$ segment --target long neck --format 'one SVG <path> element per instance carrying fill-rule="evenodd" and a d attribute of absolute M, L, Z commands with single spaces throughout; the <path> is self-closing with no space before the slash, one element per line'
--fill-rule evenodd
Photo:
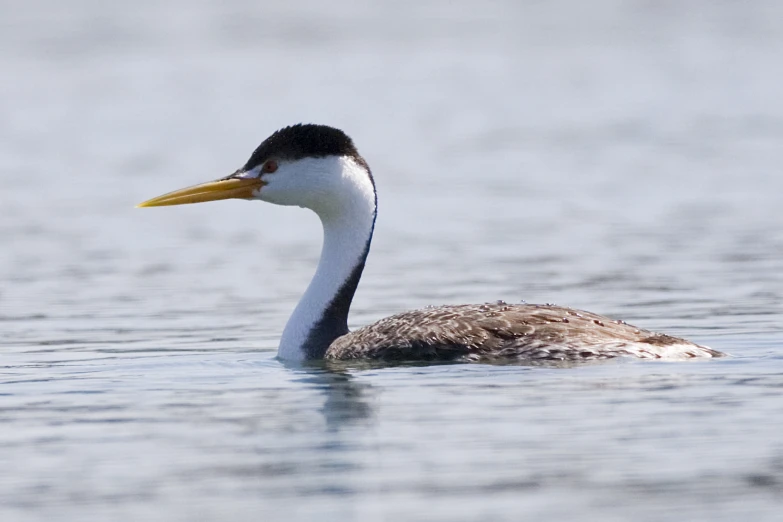
<path fill-rule="evenodd" d="M 291 360 L 318 359 L 323 358 L 330 344 L 337 338 L 349 332 L 347 323 L 350 307 L 362 273 L 369 250 L 375 222 L 377 202 L 371 178 L 363 168 L 350 162 L 346 167 L 357 170 L 342 178 L 340 190 L 341 200 L 339 204 L 313 209 L 318 214 L 323 226 L 323 244 L 318 267 L 308 287 L 288 321 L 282 335 L 278 351 L 279 358 Z"/>

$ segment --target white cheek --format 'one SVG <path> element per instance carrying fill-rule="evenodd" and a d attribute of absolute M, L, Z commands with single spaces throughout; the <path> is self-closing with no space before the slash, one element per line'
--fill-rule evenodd
<path fill-rule="evenodd" d="M 353 200 L 357 198 L 363 201 L 374 201 L 373 189 L 366 172 L 350 159 L 335 157 L 307 158 L 290 163 L 281 163 L 277 172 L 264 174 L 260 177 L 266 184 L 255 194 L 258 199 L 278 205 L 293 205 L 313 210 L 323 219 L 343 213 L 343 206 L 358 204 Z"/>
<path fill-rule="evenodd" d="M 273 174 L 265 174 L 262 178 L 266 184 L 256 191 L 256 196 L 260 199 L 267 202 L 283 205 L 295 205 L 299 203 L 298 199 L 302 198 L 297 196 L 297 191 L 291 181 L 291 173 L 277 173 Z"/>
<path fill-rule="evenodd" d="M 291 164 L 282 164 L 276 173 L 270 174 L 263 174 L 262 179 L 267 183 L 259 190 L 258 199 L 272 203 L 283 205 L 293 205 L 311 208 L 328 193 L 328 187 L 331 173 L 324 170 L 323 165 L 324 160 L 303 159 Z"/>

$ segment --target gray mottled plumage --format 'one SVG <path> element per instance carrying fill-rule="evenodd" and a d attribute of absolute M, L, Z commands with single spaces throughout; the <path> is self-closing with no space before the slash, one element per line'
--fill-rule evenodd
<path fill-rule="evenodd" d="M 493 304 L 443 306 L 405 312 L 384 319 L 335 339 L 325 354 L 326 359 L 368 359 L 406 361 L 439 360 L 469 361 L 507 359 L 568 361 L 605 359 L 625 356 L 650 359 L 665 358 L 684 359 L 700 357 L 717 357 L 724 354 L 683 339 L 642 329 L 592 313 L 553 305 L 511 304 L 500 302 Z"/>

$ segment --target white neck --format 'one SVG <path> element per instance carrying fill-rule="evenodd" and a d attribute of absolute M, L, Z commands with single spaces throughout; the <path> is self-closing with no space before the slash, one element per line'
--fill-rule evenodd
<path fill-rule="evenodd" d="M 347 316 L 351 301 L 367 255 L 375 221 L 376 207 L 375 191 L 368 171 L 351 158 L 337 157 L 325 159 L 312 159 L 313 165 L 307 165 L 308 159 L 298 162 L 303 164 L 301 172 L 321 172 L 319 176 L 308 181 L 310 190 L 320 195 L 304 205 L 317 213 L 323 225 L 323 244 L 318 267 L 308 287 L 288 321 L 281 338 L 277 356 L 283 359 L 294 360 L 322 358 L 329 344 L 337 337 L 347 333 Z M 323 164 L 334 159 L 334 164 Z"/>

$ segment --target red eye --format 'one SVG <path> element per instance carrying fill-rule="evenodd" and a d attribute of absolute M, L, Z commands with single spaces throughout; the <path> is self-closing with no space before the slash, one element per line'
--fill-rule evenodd
<path fill-rule="evenodd" d="M 274 160 L 268 160 L 263 164 L 262 171 L 264 173 L 273 173 L 277 171 L 278 167 L 278 163 Z"/>

